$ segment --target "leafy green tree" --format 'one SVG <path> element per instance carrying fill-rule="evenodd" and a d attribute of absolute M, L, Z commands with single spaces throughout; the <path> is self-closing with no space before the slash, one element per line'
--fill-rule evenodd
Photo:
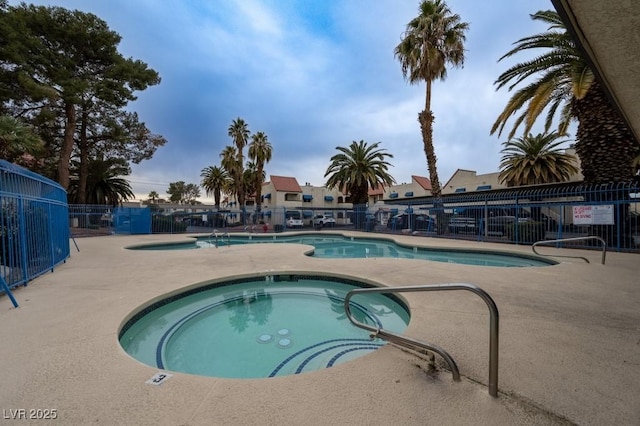
<path fill-rule="evenodd" d="M 518 87 L 493 125 L 491 132 L 500 134 L 511 117 L 516 116 L 509 138 L 513 136 L 520 126 L 524 124 L 524 134 L 528 133 L 541 114 L 546 111 L 545 131 L 549 130 L 559 110 L 558 134 L 564 134 L 571 121 L 576 119 L 578 123 L 575 148 L 580 160 L 585 183 L 592 184 L 622 182 L 630 181 L 633 177 L 632 161 L 637 151 L 637 143 L 628 127 L 610 103 L 584 57 L 564 25 L 557 12 L 549 10 L 530 15 L 532 19 L 550 25 L 546 32 L 523 38 L 517 41 L 514 48 L 504 55 L 500 60 L 534 49 L 545 49 L 544 53 L 530 60 L 516 64 L 500 75 L 495 83 L 498 90 L 508 85 L 509 92 Z"/>
<path fill-rule="evenodd" d="M 186 191 L 186 183 L 183 181 L 179 181 L 177 182 L 173 182 L 169 183 L 169 187 L 167 191 L 166 191 L 169 196 L 169 201 L 173 203 L 177 203 L 178 204 L 184 202 L 184 195 Z"/>
<path fill-rule="evenodd" d="M 400 61 L 403 75 L 410 84 L 426 83 L 426 90 L 425 109 L 417 115 L 420 124 L 424 148 L 432 187 L 431 191 L 436 200 L 441 200 L 441 187 L 437 171 L 437 163 L 433 140 L 433 124 L 434 118 L 431 108 L 432 84 L 436 79 L 445 80 L 447 73 L 447 63 L 457 67 L 464 64 L 464 43 L 466 39 L 465 33 L 468 29 L 468 23 L 462 22 L 460 16 L 452 13 L 444 0 L 423 0 L 419 7 L 419 15 L 409 22 L 400 42 L 394 50 L 395 57 Z"/>
<path fill-rule="evenodd" d="M 169 198 L 170 202 L 174 203 L 183 204 L 196 204 L 196 198 L 200 196 L 200 192 L 199 185 L 191 183 L 188 184 L 183 181 L 179 181 L 177 182 L 171 182 L 167 191 L 170 197 Z"/>
<path fill-rule="evenodd" d="M 39 114 L 52 112 L 60 118 L 53 122 L 63 126 L 56 152 L 58 163 L 57 170 L 58 180 L 65 189 L 69 186 L 70 164 L 77 138 L 79 114 L 87 127 L 90 107 L 103 101 L 116 109 L 124 108 L 128 102 L 136 99 L 134 93 L 160 82 L 158 74 L 141 61 L 124 58 L 116 49 L 121 39 L 118 34 L 110 30 L 105 22 L 92 14 L 55 7 L 34 6 L 22 3 L 18 6 L 5 8 L 0 15 L 0 56 L 3 60 L 3 65 L 0 69 L 0 94 L 3 108 L 10 109 L 14 115 L 31 115 L 35 119 Z M 88 172 L 85 165 L 81 174 L 85 177 Z M 88 162 L 88 155 L 80 161 Z"/>
<path fill-rule="evenodd" d="M 197 184 L 189 183 L 191 184 L 187 184 L 185 194 L 185 202 L 189 204 L 197 204 L 197 198 L 201 196 L 200 189 L 199 185 Z"/>
<path fill-rule="evenodd" d="M 549 133 L 543 133 L 535 136 L 531 134 L 518 138 L 512 139 L 503 143 L 504 147 L 501 152 L 503 156 L 500 166 L 499 180 L 509 186 L 533 185 L 567 181 L 575 174 L 579 172 L 574 157 L 562 151 L 559 147 L 568 140 L 559 140 L 560 136 L 556 131 Z"/>
<path fill-rule="evenodd" d="M 248 156 L 255 162 L 256 168 L 254 187 L 255 187 L 256 212 L 261 212 L 261 204 L 262 186 L 265 180 L 264 166 L 271 160 L 273 149 L 268 139 L 267 135 L 263 132 L 258 132 L 252 135 L 248 150 Z"/>
<path fill-rule="evenodd" d="M 394 156 L 379 148 L 380 142 L 369 145 L 363 140 L 358 142 L 353 141 L 349 147 L 335 147 L 340 153 L 331 157 L 331 162 L 325 173 L 324 177 L 328 177 L 326 184 L 328 189 L 336 188 L 350 195 L 351 201 L 354 205 L 360 205 L 368 203 L 368 189 L 384 185 L 392 185 L 396 180 L 387 172 L 390 164 L 385 160 Z"/>
<path fill-rule="evenodd" d="M 207 196 L 213 195 L 216 208 L 220 209 L 221 196 L 223 191 L 227 191 L 231 185 L 231 180 L 228 173 L 224 168 L 216 166 L 211 166 L 204 168 L 201 172 L 201 179 L 202 177 L 201 186 L 205 189 Z"/>
<path fill-rule="evenodd" d="M 138 120 L 138 115 L 134 112 L 121 111 L 104 102 L 89 102 L 89 106 L 83 103 L 81 107 L 81 116 L 78 135 L 79 139 L 76 154 L 80 158 L 81 172 L 79 177 L 81 192 L 85 185 L 88 172 L 88 163 L 90 158 L 102 156 L 112 158 L 118 158 L 138 164 L 143 160 L 151 158 L 157 148 L 164 145 L 167 141 L 161 136 L 153 134 L 147 129 L 146 125 Z"/>
<path fill-rule="evenodd" d="M 90 160 L 89 169 L 90 170 L 85 199 L 85 204 L 96 204 L 116 206 L 129 199 L 133 199 L 134 195 L 128 181 L 122 177 L 130 174 L 130 169 L 125 161 L 121 159 L 115 158 L 104 159 L 100 158 Z M 69 203 L 76 204 L 79 199 L 79 164 L 76 162 L 72 162 L 72 177 L 68 190 L 68 195 Z"/>

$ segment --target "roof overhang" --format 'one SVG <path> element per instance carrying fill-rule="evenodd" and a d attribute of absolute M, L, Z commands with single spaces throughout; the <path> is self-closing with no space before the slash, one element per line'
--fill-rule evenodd
<path fill-rule="evenodd" d="M 640 142 L 640 78 L 637 73 L 640 68 L 640 8 L 634 1 L 624 0 L 551 0 L 553 5 L 558 12 L 590 63 L 594 72 L 613 103 L 634 134 L 636 140 Z"/>

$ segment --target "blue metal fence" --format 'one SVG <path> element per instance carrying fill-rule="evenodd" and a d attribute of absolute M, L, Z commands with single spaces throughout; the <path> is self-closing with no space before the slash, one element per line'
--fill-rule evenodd
<path fill-rule="evenodd" d="M 445 195 L 440 205 L 431 197 L 389 200 L 372 206 L 364 205 L 347 208 L 270 207 L 258 213 L 251 208 L 218 210 L 201 206 L 186 206 L 162 207 L 154 205 L 126 210 L 112 209 L 107 206 L 70 206 L 73 235 L 105 235 L 115 233 L 161 233 L 210 232 L 214 230 L 260 232 L 280 232 L 292 229 L 290 217 L 301 218 L 302 226 L 297 224 L 293 229 L 319 229 L 314 222 L 314 216 L 321 215 L 331 217 L 335 220 L 321 228 L 352 229 L 368 232 L 405 233 L 412 235 L 520 244 L 532 244 L 537 241 L 587 236 L 599 236 L 606 241 L 610 250 L 640 252 L 640 188 L 637 183 L 590 186 L 571 184 L 556 184 L 530 187 Z M 136 215 L 149 218 L 150 230 L 146 222 L 134 232 L 131 227 Z M 569 243 L 587 249 L 596 240 Z"/>
<path fill-rule="evenodd" d="M 65 190 L 56 183 L 28 170 L 4 160 L 0 160 L 0 277 L 6 284 L 8 289 L 27 284 L 30 280 L 47 271 L 53 271 L 54 267 L 69 258 L 69 216 Z"/>
<path fill-rule="evenodd" d="M 369 214 L 379 219 L 376 230 L 387 232 L 410 232 L 417 235 L 521 244 L 532 244 L 537 241 L 586 236 L 598 236 L 604 239 L 611 250 L 624 251 L 640 251 L 640 187 L 637 182 L 605 185 L 556 184 L 533 187 L 448 195 L 444 196 L 440 205 L 431 197 L 409 200 L 398 200 L 369 210 Z M 599 245 L 591 240 L 572 244 L 587 248 L 592 244 Z"/>
<path fill-rule="evenodd" d="M 106 205 L 69 205 L 69 220 L 71 231 L 71 235 L 74 237 L 95 236 L 117 234 L 148 234 L 152 232 L 152 221 L 151 210 L 147 208 L 123 207 L 113 207 Z"/>

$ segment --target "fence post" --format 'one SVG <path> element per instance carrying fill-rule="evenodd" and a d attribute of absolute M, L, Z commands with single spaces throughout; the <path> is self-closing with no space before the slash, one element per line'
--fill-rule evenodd
<path fill-rule="evenodd" d="M 19 306 L 17 302 L 9 288 L 6 282 L 2 276 L 0 276 L 0 282 L 2 290 L 7 294 L 15 308 L 18 308 Z"/>

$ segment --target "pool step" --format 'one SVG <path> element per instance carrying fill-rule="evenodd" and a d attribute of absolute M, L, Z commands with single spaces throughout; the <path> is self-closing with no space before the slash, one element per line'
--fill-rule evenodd
<path fill-rule="evenodd" d="M 325 341 L 309 346 L 298 351 L 283 360 L 271 373 L 269 377 L 281 376 L 302 373 L 306 371 L 312 371 L 330 367 L 339 363 L 350 360 L 356 352 L 367 351 L 374 351 L 386 343 L 367 339 L 357 339 L 345 338 L 343 339 L 334 339 Z"/>

